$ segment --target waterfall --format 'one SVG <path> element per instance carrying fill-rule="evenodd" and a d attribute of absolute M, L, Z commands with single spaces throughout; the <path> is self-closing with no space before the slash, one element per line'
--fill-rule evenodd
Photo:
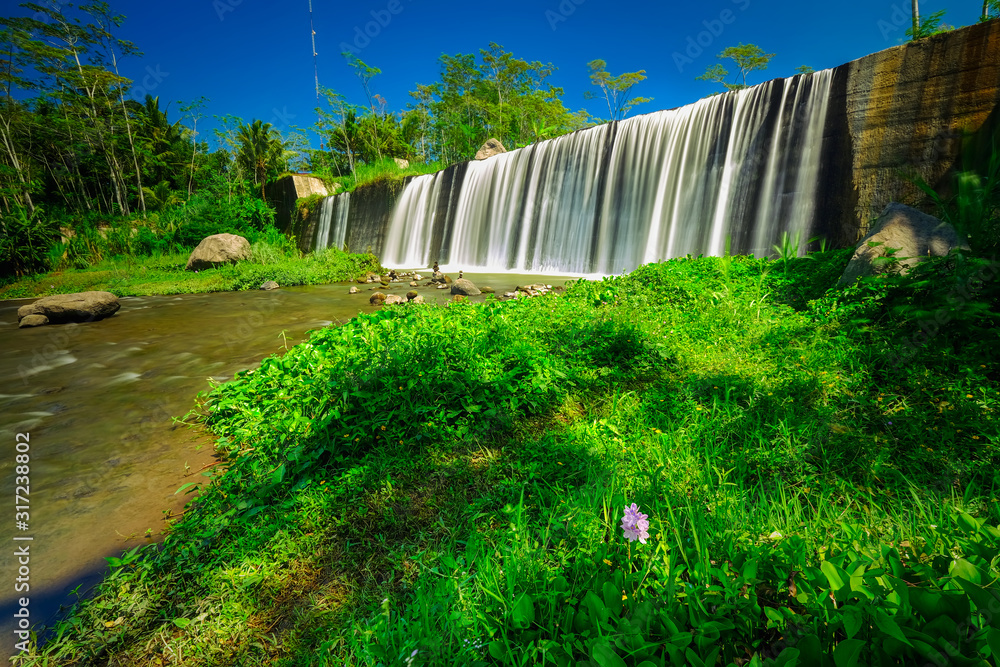
<path fill-rule="evenodd" d="M 464 173 L 448 182 L 443 171 L 409 180 L 396 202 L 386 232 L 382 261 L 388 267 L 424 267 L 435 261 L 465 270 L 608 274 L 631 270 L 644 263 L 689 254 L 722 254 L 728 237 L 734 252 L 768 255 L 783 232 L 800 236 L 803 246 L 813 226 L 832 70 L 772 81 L 748 89 L 704 99 L 677 109 L 648 114 L 584 130 L 465 165 Z"/>
<path fill-rule="evenodd" d="M 321 204 L 319 214 L 319 221 L 314 242 L 312 246 L 316 250 L 330 247 L 340 249 L 344 246 L 347 230 L 348 218 L 350 207 L 350 192 L 324 198 Z"/>

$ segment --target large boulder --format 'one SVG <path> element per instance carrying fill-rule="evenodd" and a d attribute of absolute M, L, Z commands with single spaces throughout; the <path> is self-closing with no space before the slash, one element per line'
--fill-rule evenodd
<path fill-rule="evenodd" d="M 475 160 L 483 160 L 496 155 L 507 152 L 505 148 L 501 142 L 494 138 L 490 138 L 484 143 L 475 156 Z"/>
<path fill-rule="evenodd" d="M 482 294 L 476 285 L 467 279 L 461 278 L 451 283 L 451 294 L 456 295 L 464 295 L 469 296 Z"/>
<path fill-rule="evenodd" d="M 884 209 L 869 232 L 858 244 L 854 253 L 839 282 L 838 287 L 849 286 L 864 276 L 870 276 L 884 272 L 891 263 L 877 261 L 887 255 L 890 249 L 895 249 L 893 256 L 898 262 L 899 270 L 904 273 L 928 256 L 945 256 L 955 249 L 968 249 L 967 241 L 961 238 L 952 226 L 934 217 L 902 204 L 890 203 Z"/>
<path fill-rule="evenodd" d="M 186 267 L 187 271 L 197 271 L 211 268 L 224 264 L 250 259 L 251 251 L 249 242 L 243 237 L 232 234 L 218 234 L 204 238 L 190 255 Z"/>
<path fill-rule="evenodd" d="M 35 315 L 47 317 L 48 323 L 88 322 L 106 318 L 116 313 L 120 307 L 118 297 L 107 291 L 89 291 L 80 293 L 48 296 L 19 308 L 18 313 L 19 324 L 31 316 Z M 25 326 L 37 326 L 43 324 L 38 318 L 31 318 Z"/>

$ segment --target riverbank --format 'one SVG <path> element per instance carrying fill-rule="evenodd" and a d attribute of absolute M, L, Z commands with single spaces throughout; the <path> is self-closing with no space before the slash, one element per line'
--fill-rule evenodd
<path fill-rule="evenodd" d="M 997 553 L 1000 369 L 992 349 L 996 287 L 986 282 L 916 347 L 912 336 L 948 293 L 926 275 L 869 279 L 845 291 L 830 290 L 845 266 L 849 250 L 781 263 L 744 257 L 681 259 L 642 267 L 626 276 L 572 284 L 565 294 L 516 301 L 384 308 L 329 329 L 206 394 L 200 415 L 228 460 L 158 549 L 141 549 L 122 559 L 96 595 L 56 630 L 58 637 L 21 664 L 239 665 L 496 664 L 573 663 L 587 659 L 614 665 L 683 661 L 739 665 L 765 658 L 905 664 L 928 659 L 948 640 L 966 656 L 988 658 L 994 638 L 987 615 Z M 633 503 L 646 516 L 623 520 L 622 508 Z"/>
<path fill-rule="evenodd" d="M 381 272 L 379 261 L 374 255 L 346 253 L 333 248 L 301 257 L 293 248 L 260 242 L 252 245 L 252 260 L 198 272 L 185 271 L 185 266 L 190 252 L 164 255 L 119 257 L 103 260 L 91 266 L 49 272 L 21 279 L 0 287 L 0 299 L 30 298 L 92 290 L 108 291 L 120 297 L 202 293 L 258 289 L 265 281 L 272 280 L 284 287 L 335 283 L 354 279 L 370 271 Z"/>

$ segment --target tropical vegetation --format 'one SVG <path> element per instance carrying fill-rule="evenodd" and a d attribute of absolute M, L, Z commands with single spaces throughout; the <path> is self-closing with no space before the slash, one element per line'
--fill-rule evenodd
<path fill-rule="evenodd" d="M 1000 489 L 999 267 L 993 258 L 1000 218 L 1000 145 L 978 171 L 958 173 L 950 198 L 933 193 L 941 214 L 969 233 L 970 249 L 927 260 L 904 276 L 892 264 L 844 289 L 834 287 L 852 253 L 849 249 L 798 255 L 784 246 L 777 261 L 744 256 L 682 258 L 646 265 L 627 275 L 571 283 L 564 293 L 524 300 L 393 306 L 314 333 L 309 340 L 205 393 L 185 421 L 214 432 L 223 463 L 178 490 L 198 493 L 163 542 L 110 558 L 111 572 L 94 596 L 84 600 L 21 665 L 577 665 L 832 665 L 993 664 L 1000 653 Z"/>

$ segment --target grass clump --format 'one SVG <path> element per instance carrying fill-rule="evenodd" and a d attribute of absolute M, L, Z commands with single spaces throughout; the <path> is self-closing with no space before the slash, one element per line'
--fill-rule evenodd
<path fill-rule="evenodd" d="M 426 665 L 595 664 L 610 665 L 917 664 L 927 660 L 994 661 L 999 544 L 997 496 L 999 368 L 945 327 L 898 364 L 915 313 L 898 307 L 922 288 L 919 279 L 865 278 L 854 291 L 827 292 L 848 261 L 840 251 L 776 263 L 745 257 L 681 259 L 641 267 L 629 275 L 573 284 L 564 295 L 510 302 L 392 307 L 330 329 L 205 394 L 197 418 L 217 435 L 226 470 L 214 474 L 160 548 L 148 547 L 119 560 L 101 589 L 56 628 L 56 637 L 21 664 L 102 665 Z M 633 502 L 648 516 L 648 540 L 629 542 L 622 531 L 623 508 Z M 970 296 L 973 310 L 997 312 L 985 289 Z"/>
<path fill-rule="evenodd" d="M 444 169 L 447 165 L 440 162 L 421 163 L 417 162 L 410 162 L 406 168 L 401 168 L 391 157 L 369 163 L 360 163 L 356 165 L 354 171 L 345 176 L 336 176 L 321 173 L 313 174 L 323 178 L 332 189 L 336 183 L 343 187 L 342 191 L 351 192 L 360 186 L 381 182 L 401 182 L 406 178 L 414 176 L 433 173 Z"/>

